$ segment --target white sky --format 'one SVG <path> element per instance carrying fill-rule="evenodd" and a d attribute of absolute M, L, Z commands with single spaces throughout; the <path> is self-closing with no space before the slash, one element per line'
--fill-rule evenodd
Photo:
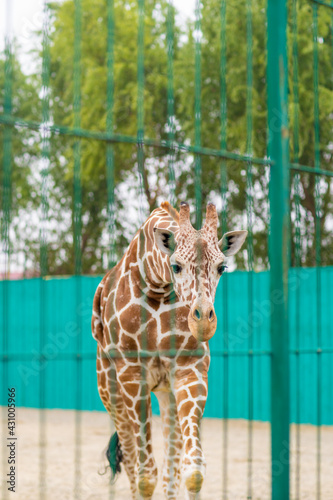
<path fill-rule="evenodd" d="M 4 49 L 5 34 L 10 34 L 17 38 L 21 47 L 26 55 L 21 59 L 24 71 L 29 72 L 29 56 L 27 56 L 30 49 L 33 48 L 33 31 L 41 29 L 43 16 L 43 6 L 44 0 L 0 0 L 0 52 Z M 174 4 L 180 13 L 182 18 L 190 17 L 194 18 L 194 10 L 195 0 L 174 0 Z"/>

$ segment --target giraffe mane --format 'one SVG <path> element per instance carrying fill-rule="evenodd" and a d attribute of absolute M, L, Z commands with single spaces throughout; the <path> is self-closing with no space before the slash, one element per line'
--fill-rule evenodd
<path fill-rule="evenodd" d="M 172 207 L 168 201 L 165 201 L 161 203 L 161 208 L 165 210 L 179 225 L 179 212 L 173 207 Z"/>

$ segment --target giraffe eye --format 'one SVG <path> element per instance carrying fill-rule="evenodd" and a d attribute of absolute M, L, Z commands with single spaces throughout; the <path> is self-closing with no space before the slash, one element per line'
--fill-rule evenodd
<path fill-rule="evenodd" d="M 222 273 L 229 267 L 226 265 L 220 264 L 217 269 L 218 274 L 220 275 L 224 274 Z"/>
<path fill-rule="evenodd" d="M 182 269 L 180 265 L 176 264 L 170 266 L 172 267 L 174 273 L 176 274 L 180 273 Z"/>

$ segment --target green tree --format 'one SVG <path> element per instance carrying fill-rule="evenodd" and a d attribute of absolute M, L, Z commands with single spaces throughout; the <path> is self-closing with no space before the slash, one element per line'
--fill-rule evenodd
<path fill-rule="evenodd" d="M 298 48 L 299 100 L 299 132 L 298 137 L 299 145 L 298 162 L 303 165 L 315 166 L 315 145 L 314 80 L 315 74 L 313 28 L 313 10 L 307 2 L 300 2 L 297 12 L 298 24 L 298 34 L 297 38 Z M 333 38 L 331 13 L 328 8 L 318 9 L 318 55 L 319 63 L 318 68 L 319 90 L 319 135 L 320 139 L 319 150 L 320 167 L 325 170 L 332 170 L 333 165 L 332 142 L 333 116 L 333 86 L 332 73 L 333 69 L 332 50 Z M 310 266 L 314 266 L 316 261 L 315 250 L 315 229 L 316 209 L 315 192 L 315 175 L 303 173 L 300 175 L 301 221 L 301 234 L 302 250 L 301 255 L 303 263 Z M 332 265 L 333 243 L 332 231 L 333 223 L 332 217 L 333 209 L 332 184 L 331 177 L 322 177 L 319 183 L 321 212 L 320 223 L 322 263 L 326 265 Z M 296 96 L 290 91 L 290 129 L 295 131 L 294 111 Z M 289 89 L 293 89 L 292 63 L 293 59 L 292 52 L 293 48 L 291 35 L 290 35 L 289 52 L 290 68 Z M 291 132 L 291 159 L 294 160 L 295 147 L 294 142 L 294 134 Z M 295 259 L 295 244 L 293 244 L 293 259 Z"/>
<path fill-rule="evenodd" d="M 226 144 L 229 151 L 240 153 L 252 152 L 255 157 L 264 158 L 266 154 L 267 137 L 266 46 L 266 3 L 261 0 L 252 1 L 252 29 L 251 50 L 248 54 L 247 25 L 247 1 L 241 0 L 226 3 L 226 67 L 225 71 L 227 120 Z M 201 44 L 202 50 L 201 101 L 202 130 L 201 135 L 203 146 L 217 148 L 221 147 L 221 107 L 223 100 L 223 92 L 220 68 L 221 52 L 221 2 L 217 0 L 208 0 L 203 3 L 201 25 L 202 33 Z M 314 91 L 313 26 L 312 9 L 308 2 L 300 1 L 298 7 L 298 26 L 299 108 L 299 164 L 314 166 Z M 319 9 L 319 98 L 320 160 L 322 168 L 332 170 L 333 87 L 332 82 L 332 44 L 331 13 L 326 9 Z M 254 257 L 256 266 L 266 265 L 268 257 L 267 241 L 269 217 L 267 200 L 268 190 L 268 172 L 264 167 L 252 166 L 253 195 Z M 180 101 L 179 124 L 194 144 L 194 83 L 195 77 L 193 23 L 188 26 L 188 41 L 182 49 L 179 64 L 177 86 L 182 89 L 183 97 Z M 314 265 L 315 176 L 303 173 L 300 177 L 302 232 L 302 262 L 307 265 Z M 228 179 L 227 192 L 228 205 L 227 224 L 230 229 L 244 220 L 247 199 L 246 164 L 228 159 L 227 164 Z M 331 257 L 333 248 L 332 225 L 332 182 L 324 178 L 321 182 L 321 213 L 322 255 L 324 264 L 332 263 Z M 221 162 L 215 158 L 204 158 L 203 163 L 203 204 L 221 189 Z M 290 88 L 289 101 L 291 144 L 291 156 L 293 156 L 294 97 L 292 93 L 292 73 L 293 67 L 292 48 L 292 22 L 291 15 L 288 29 L 289 47 Z M 247 61 L 249 56 L 252 61 L 253 69 L 251 80 L 252 94 L 248 95 L 247 78 Z M 182 182 L 187 184 L 189 191 L 194 198 L 194 178 L 189 183 L 184 172 Z M 251 134 L 247 134 L 248 112 L 250 108 L 252 124 Z M 243 254 L 237 254 L 238 264 L 242 265 Z M 293 263 L 295 249 L 293 244 Z"/>
<path fill-rule="evenodd" d="M 104 0 L 82 0 L 81 83 L 81 128 L 105 132 L 107 111 L 107 27 L 106 4 Z M 102 271 L 105 248 L 103 237 L 107 223 L 106 146 L 104 142 L 96 140 L 84 140 L 81 145 L 82 205 L 82 247 L 84 272 Z M 117 0 L 114 9 L 114 117 L 114 132 L 136 137 L 137 127 L 137 62 L 138 18 L 137 3 Z M 167 2 L 146 1 L 145 5 L 144 68 L 145 77 L 144 108 L 145 136 L 160 140 L 167 139 L 167 75 L 166 24 Z M 68 1 L 53 7 L 53 29 L 51 37 L 51 74 L 52 118 L 55 123 L 70 127 L 74 125 L 73 99 L 74 76 L 74 2 Z M 70 211 L 73 197 L 73 173 L 74 157 L 72 140 L 64 140 L 63 135 L 52 139 L 51 172 L 55 185 L 59 187 L 64 210 Z M 136 145 L 121 143 L 114 146 L 115 181 L 116 185 L 132 173 L 136 163 Z M 68 241 L 62 261 L 57 263 L 54 255 L 50 254 L 50 268 L 52 272 L 73 272 L 73 246 L 63 233 L 60 242 Z M 159 193 L 149 181 L 149 169 L 146 162 L 143 174 L 144 189 L 149 209 L 155 208 Z M 145 156 L 155 158 L 155 166 L 166 183 L 165 166 L 165 151 L 147 148 Z M 122 223 L 117 219 L 117 239 L 120 254 L 128 242 L 122 233 Z M 175 57 L 177 60 L 179 30 L 175 29 Z M 121 201 L 116 196 L 116 210 L 121 209 Z M 67 226 L 65 233 L 72 229 Z"/>
<path fill-rule="evenodd" d="M 11 140 L 11 198 L 10 202 L 11 220 L 11 226 L 10 251 L 12 255 L 11 262 L 16 266 L 18 257 L 22 266 L 22 260 L 24 253 L 30 262 L 30 266 L 38 261 L 38 235 L 30 223 L 28 214 L 36 211 L 40 202 L 40 190 L 32 166 L 37 164 L 39 153 L 39 134 L 24 127 L 16 126 L 12 129 Z M 26 120 L 33 120 L 40 111 L 40 102 L 38 96 L 38 89 L 35 79 L 31 76 L 27 76 L 22 72 L 21 67 L 16 55 L 17 47 L 13 45 L 11 53 L 7 54 L 7 59 L 10 63 L 11 71 L 8 64 L 6 65 L 6 53 L 0 54 L 0 113 L 3 114 L 5 110 L 5 87 L 9 90 L 7 97 L 11 103 L 11 112 L 14 118 Z M 5 209 L 3 191 L 3 182 L 4 168 L 0 169 L 0 196 L 1 220 L 2 224 Z M 0 165 L 4 166 L 4 125 L 0 125 Z"/>
<path fill-rule="evenodd" d="M 252 43 L 247 46 L 247 1 L 226 2 L 226 68 L 221 74 L 221 0 L 207 0 L 202 4 L 201 33 L 201 142 L 203 146 L 219 149 L 222 145 L 222 108 L 226 102 L 226 147 L 228 151 L 265 158 L 267 142 L 266 49 L 266 6 L 263 0 L 252 1 Z M 81 128 L 98 132 L 105 132 L 107 117 L 107 0 L 82 0 L 81 77 Z M 49 179 L 49 268 L 51 273 L 74 273 L 73 228 L 73 200 L 74 138 L 54 133 L 51 140 Z M 107 208 L 106 145 L 102 140 L 81 139 L 82 218 L 82 236 L 83 272 L 102 272 L 106 265 L 105 257 L 109 249 Z M 145 5 L 144 65 L 144 109 L 145 137 L 160 141 L 168 138 L 167 113 L 167 1 L 146 0 Z M 137 92 L 138 20 L 137 1 L 116 0 L 114 8 L 114 132 L 135 138 L 137 131 Z M 229 159 L 226 163 L 227 183 L 224 187 L 227 199 L 227 228 L 247 226 L 246 210 L 252 193 L 254 234 L 253 239 L 255 269 L 267 266 L 268 200 L 269 168 Z M 52 5 L 52 24 L 50 44 L 50 116 L 55 124 L 66 127 L 74 126 L 73 96 L 75 75 L 74 54 L 74 30 L 75 18 L 74 1 Z M 195 37 L 195 24 L 189 20 L 185 25 L 175 27 L 174 56 L 174 82 L 176 141 L 193 145 L 195 136 Z M 308 3 L 302 0 L 298 6 L 299 136 L 299 164 L 314 166 L 314 75 L 312 30 L 313 26 L 312 11 Z M 323 168 L 332 169 L 332 125 L 333 107 L 331 14 L 324 9 L 319 9 L 319 97 L 320 161 Z M 138 206 L 138 177 L 136 145 L 130 142 L 114 144 L 115 197 L 116 226 L 117 258 L 121 253 L 137 227 L 128 228 L 126 209 L 132 204 Z M 144 209 L 149 212 L 168 194 L 168 156 L 164 148 L 146 147 L 143 174 Z M 307 265 L 314 265 L 314 247 L 315 193 L 314 176 L 300 174 L 302 262 Z M 331 180 L 323 179 L 320 184 L 321 196 L 321 225 L 323 264 L 329 264 L 333 253 Z M 179 152 L 175 155 L 176 197 L 195 203 L 194 155 Z M 209 199 L 221 203 L 222 159 L 204 156 L 202 160 L 202 210 Z M 289 44 L 289 90 L 290 130 L 294 128 L 293 61 L 291 16 L 288 30 Z M 26 88 L 18 107 L 20 116 L 29 118 L 29 104 L 25 98 Z M 30 190 L 35 162 L 28 162 L 25 180 Z M 37 257 L 37 245 L 28 242 L 28 252 L 32 260 Z M 23 151 L 29 146 L 36 152 L 37 136 L 34 141 L 15 147 Z M 41 78 L 36 77 L 33 84 L 35 101 Z M 237 265 L 244 266 L 245 253 L 237 254 Z M 246 72 L 250 59 L 252 63 L 252 76 Z M 248 171 L 252 177 L 252 192 L 248 185 Z M 291 133 L 291 156 L 294 156 L 294 141 Z M 40 193 L 40 183 L 35 181 L 34 190 Z M 34 208 L 41 201 L 36 193 Z M 294 178 L 292 174 L 291 189 L 294 194 Z M 130 203 L 125 204 L 125 197 L 131 197 Z M 225 78 L 226 88 L 220 85 Z"/>
<path fill-rule="evenodd" d="M 265 9 L 263 1 L 254 2 L 252 12 L 253 35 L 252 52 L 253 71 L 252 84 L 252 99 L 248 102 L 253 125 L 247 136 L 247 36 L 246 1 L 242 0 L 235 2 L 227 2 L 225 23 L 226 27 L 226 44 L 225 49 L 226 65 L 225 72 L 221 74 L 220 62 L 222 55 L 221 30 L 221 2 L 217 0 L 209 0 L 203 3 L 201 25 L 202 35 L 201 42 L 202 60 L 201 83 L 201 109 L 202 125 L 201 138 L 203 146 L 218 149 L 222 146 L 221 130 L 223 118 L 221 112 L 222 104 L 226 103 L 227 122 L 223 124 L 226 128 L 226 147 L 228 151 L 244 154 L 247 152 L 263 159 L 266 153 L 266 122 L 267 116 L 266 93 Z M 181 104 L 181 126 L 194 144 L 194 116 L 193 111 L 195 104 L 194 90 L 195 72 L 194 48 L 195 42 L 193 38 L 194 24 L 188 24 L 188 41 L 181 53 L 182 58 L 177 73 L 179 87 L 188 74 L 189 83 L 181 87 L 184 94 Z M 247 164 L 228 159 L 226 163 L 228 183 L 225 187 L 227 194 L 227 225 L 229 230 L 246 225 L 246 180 Z M 254 185 L 258 194 L 254 200 L 254 223 L 256 227 L 254 242 L 256 262 L 261 265 L 267 261 L 267 179 L 264 168 L 253 165 L 252 169 Z M 205 157 L 202 162 L 203 179 L 202 188 L 204 206 L 209 198 L 220 197 L 222 180 L 221 175 L 222 161 L 215 157 Z M 238 265 L 244 265 L 243 254 L 237 254 Z M 194 178 L 188 188 L 193 197 L 194 191 Z M 224 91 L 221 81 L 225 78 L 226 86 Z M 186 181 L 184 172 L 182 182 Z"/>

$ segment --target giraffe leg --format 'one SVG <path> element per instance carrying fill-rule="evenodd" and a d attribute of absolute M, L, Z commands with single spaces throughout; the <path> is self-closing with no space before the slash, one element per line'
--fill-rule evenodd
<path fill-rule="evenodd" d="M 131 421 L 136 441 L 137 451 L 137 465 L 138 487 L 140 498 L 146 500 L 151 499 L 157 482 L 157 468 L 155 460 L 153 456 L 152 447 L 151 426 L 152 422 L 150 390 L 146 381 L 145 377 L 141 377 L 142 367 L 133 367 L 117 374 L 120 383 L 122 392 L 128 415 Z"/>
<path fill-rule="evenodd" d="M 137 499 L 138 494 L 136 476 L 136 444 L 132 426 L 127 414 L 123 401 L 121 401 L 121 408 L 119 412 L 117 408 L 116 427 L 121 446 L 122 453 L 123 457 L 122 462 L 126 471 L 130 484 L 131 492 L 133 500 Z"/>
<path fill-rule="evenodd" d="M 176 500 L 179 488 L 181 476 L 180 471 L 183 441 L 178 417 L 175 398 L 172 393 L 157 391 L 155 394 L 158 399 L 163 426 L 164 448 L 163 481 L 163 489 L 165 496 L 168 500 Z"/>
<path fill-rule="evenodd" d="M 136 500 L 138 495 L 136 480 L 136 445 L 135 438 L 131 422 L 128 416 L 119 385 L 116 381 L 115 375 L 116 373 L 114 365 L 109 359 L 104 357 L 98 347 L 97 360 L 97 370 L 98 388 L 101 399 L 113 422 L 114 422 L 121 446 L 122 456 L 122 462 L 126 471 L 130 484 L 132 499 Z"/>
<path fill-rule="evenodd" d="M 187 498 L 191 499 L 195 499 L 201 488 L 204 479 L 206 464 L 201 445 L 200 438 L 200 423 L 203 413 L 207 397 L 207 373 L 201 373 L 199 369 L 194 368 L 191 371 L 184 369 L 177 370 L 175 386 L 177 408 L 184 444 L 183 468 L 182 473 L 187 491 Z"/>

